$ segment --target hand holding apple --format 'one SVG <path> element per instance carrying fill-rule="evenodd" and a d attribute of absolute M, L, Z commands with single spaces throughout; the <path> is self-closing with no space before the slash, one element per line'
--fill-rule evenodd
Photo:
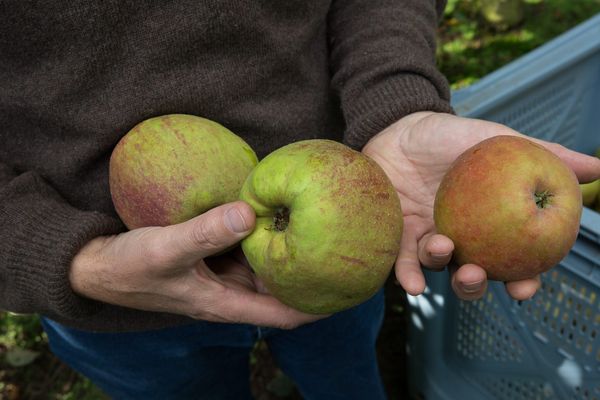
<path fill-rule="evenodd" d="M 396 263 L 396 278 L 408 293 L 419 294 L 425 289 L 425 281 L 421 268 L 443 269 L 450 261 L 455 244 L 447 237 L 436 232 L 433 217 L 433 206 L 435 194 L 442 179 L 452 162 L 468 148 L 488 138 L 499 135 L 524 136 L 503 125 L 487 121 L 461 117 L 443 113 L 419 112 L 404 117 L 371 139 L 362 150 L 381 166 L 390 178 L 401 199 L 404 218 L 404 229 L 400 254 Z M 453 289 L 461 299 L 479 299 L 485 293 L 487 279 L 485 271 L 473 263 L 451 268 Z M 533 140 L 549 149 L 569 165 L 581 182 L 587 182 L 600 178 L 600 159 L 569 150 L 560 145 L 539 140 Z M 528 279 L 523 281 L 507 282 L 506 289 L 511 296 L 517 299 L 526 299 L 532 297 L 540 283 L 537 279 Z"/>
<path fill-rule="evenodd" d="M 484 140 L 463 152 L 451 165 L 441 182 L 434 202 L 434 220 L 438 232 L 450 238 L 454 244 L 454 261 L 460 265 L 476 263 L 486 271 L 488 280 L 515 281 L 532 278 L 556 265 L 569 252 L 577 237 L 582 210 L 580 187 L 575 174 L 562 160 L 539 144 L 518 136 L 501 135 Z"/>
<path fill-rule="evenodd" d="M 340 143 L 327 140 L 306 140 L 284 146 L 265 157 L 251 173 L 243 186 L 240 198 L 253 207 L 257 217 L 255 230 L 242 241 L 243 252 L 259 278 L 263 281 L 269 292 L 286 304 L 308 313 L 333 313 L 361 303 L 373 295 L 383 286 L 398 254 L 402 230 L 402 213 L 398 197 L 388 178 L 378 165 L 366 156 Z"/>
<path fill-rule="evenodd" d="M 237 243 L 254 228 L 255 217 L 253 211 L 247 204 L 238 201 L 213 208 L 207 212 L 182 223 L 163 227 L 147 227 L 134 229 L 118 235 L 97 237 L 86 244 L 72 260 L 69 278 L 74 291 L 83 296 L 106 303 L 142 310 L 185 315 L 192 318 L 217 322 L 244 323 L 290 329 L 323 317 L 309 315 L 290 308 L 264 292 L 260 283 L 241 259 L 232 252 L 216 257 L 210 257 Z"/>
<path fill-rule="evenodd" d="M 176 114 L 148 119 L 140 123 L 124 136 L 113 151 L 110 164 L 110 186 L 116 210 L 130 230 L 119 235 L 95 238 L 85 245 L 73 259 L 69 275 L 72 287 L 80 295 L 106 303 L 143 310 L 187 315 L 193 318 L 220 322 L 245 323 L 282 328 L 290 328 L 324 317 L 304 314 L 283 304 L 264 291 L 262 285 L 248 267 L 245 259 L 234 252 L 223 253 L 233 247 L 253 229 L 255 220 L 254 212 L 246 203 L 236 201 L 243 181 L 257 162 L 255 154 L 244 141 L 217 123 L 196 116 Z"/>

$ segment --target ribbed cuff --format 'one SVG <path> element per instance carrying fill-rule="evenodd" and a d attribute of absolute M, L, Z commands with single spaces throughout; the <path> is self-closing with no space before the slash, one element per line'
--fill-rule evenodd
<path fill-rule="evenodd" d="M 372 137 L 403 117 L 415 112 L 426 111 L 453 113 L 449 100 L 427 79 L 417 74 L 406 74 L 392 79 L 385 80 L 380 84 L 370 87 L 362 93 L 356 95 L 354 101 L 346 105 L 344 109 L 347 125 L 345 140 L 346 144 L 360 150 Z"/>
<path fill-rule="evenodd" d="M 122 225 L 116 220 L 100 213 L 80 211 L 64 203 L 50 200 L 37 205 L 33 208 L 12 209 L 13 215 L 5 215 L 11 223 L 12 234 L 2 246 L 7 257 L 5 261 L 9 276 L 9 281 L 16 286 L 10 289 L 11 297 L 18 295 L 20 299 L 10 298 L 8 302 L 21 309 L 14 311 L 33 312 L 74 320 L 97 313 L 105 304 L 78 296 L 71 288 L 69 278 L 69 270 L 72 258 L 86 242 L 98 236 L 112 234 L 123 230 Z M 6 213 L 12 210 L 3 209 Z"/>

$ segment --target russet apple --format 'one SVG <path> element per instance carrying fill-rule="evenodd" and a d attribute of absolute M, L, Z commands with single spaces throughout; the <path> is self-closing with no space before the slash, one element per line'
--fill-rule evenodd
<path fill-rule="evenodd" d="M 134 126 L 118 143 L 111 154 L 109 170 L 110 189 L 113 203 L 118 214 L 129 229 L 147 226 L 163 226 L 182 222 L 221 204 L 237 200 L 241 186 L 258 161 L 254 152 L 245 141 L 218 123 L 197 116 L 182 114 L 169 114 L 148 119 Z"/>
<path fill-rule="evenodd" d="M 525 138 L 513 136 L 497 136 L 485 140 L 468 149 L 456 159 L 443 178 L 436 195 L 434 206 L 434 218 L 437 231 L 453 240 L 455 247 L 453 258 L 458 265 L 469 263 L 477 264 L 486 270 L 488 278 L 493 280 L 510 281 L 531 278 L 553 267 L 569 252 L 577 237 L 582 210 L 581 192 L 575 174 L 561 159 L 545 148 Z"/>
<path fill-rule="evenodd" d="M 241 191 L 240 198 L 250 204 L 256 212 L 257 220 L 254 231 L 242 241 L 242 249 L 250 264 L 271 294 L 287 305 L 308 313 L 331 313 L 343 310 L 363 302 L 376 293 L 383 285 L 390 272 L 399 251 L 403 222 L 399 198 L 392 184 L 381 168 L 370 158 L 340 143 L 328 140 L 316 139 L 296 142 L 275 150 L 261 161 L 248 177 Z"/>

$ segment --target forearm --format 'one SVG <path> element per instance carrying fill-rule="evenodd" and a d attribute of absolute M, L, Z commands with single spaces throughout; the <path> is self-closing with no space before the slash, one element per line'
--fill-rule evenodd
<path fill-rule="evenodd" d="M 122 230 L 122 225 L 115 219 L 100 213 L 79 210 L 69 205 L 42 177 L 32 172 L 14 174 L 7 165 L 2 165 L 0 179 L 0 275 L 0 307 L 11 311 L 27 313 L 40 313 L 52 316 L 75 319 L 95 312 L 99 305 L 75 294 L 71 288 L 68 275 L 71 261 L 80 248 L 92 238 Z"/>
<path fill-rule="evenodd" d="M 345 139 L 346 143 L 359 149 L 373 136 L 404 116 L 419 111 L 453 112 L 449 103 L 450 94 L 447 82 L 435 66 L 436 28 L 446 1 L 406 0 L 402 1 L 384 0 L 341 0 L 333 2 L 329 17 L 329 34 L 333 88 L 338 91 L 347 125 Z"/>

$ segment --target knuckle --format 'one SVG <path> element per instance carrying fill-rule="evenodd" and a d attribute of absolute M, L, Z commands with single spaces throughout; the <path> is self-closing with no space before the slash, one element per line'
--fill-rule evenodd
<path fill-rule="evenodd" d="M 220 304 L 219 297 L 220 299 L 226 289 L 216 282 L 213 284 L 208 283 L 211 287 L 200 295 L 194 296 L 195 297 L 192 301 L 187 315 L 192 318 L 198 320 L 202 320 L 218 322 L 224 322 L 225 320 Z"/>
<path fill-rule="evenodd" d="M 217 249 L 222 246 L 219 233 L 216 224 L 212 222 L 208 221 L 201 221 L 196 224 L 193 228 L 191 232 L 191 240 L 193 245 L 196 246 L 207 249 Z"/>
<path fill-rule="evenodd" d="M 147 260 L 151 263 L 157 265 L 161 265 L 165 264 L 169 262 L 169 254 L 165 250 L 162 242 L 158 239 L 160 235 L 156 235 L 152 234 L 155 229 L 161 229 L 159 228 L 150 228 L 142 237 L 139 242 L 140 248 L 140 252 L 142 257 Z"/>
<path fill-rule="evenodd" d="M 282 329 L 283 330 L 292 330 L 298 328 L 300 325 L 301 324 L 295 321 L 283 321 L 279 324 L 278 328 Z"/>
<path fill-rule="evenodd" d="M 282 319 L 277 322 L 277 328 L 284 330 L 291 330 L 299 327 L 301 324 L 296 315 L 295 316 L 295 312 L 296 311 L 290 310 L 284 314 Z"/>
<path fill-rule="evenodd" d="M 219 314 L 217 310 L 215 309 L 214 305 L 208 304 L 194 304 L 191 308 L 187 314 L 190 317 L 197 320 L 214 321 L 220 321 Z"/>
<path fill-rule="evenodd" d="M 186 314 L 191 318 L 197 320 L 210 320 L 210 319 L 204 308 L 198 308 L 192 307 L 192 309 Z"/>

